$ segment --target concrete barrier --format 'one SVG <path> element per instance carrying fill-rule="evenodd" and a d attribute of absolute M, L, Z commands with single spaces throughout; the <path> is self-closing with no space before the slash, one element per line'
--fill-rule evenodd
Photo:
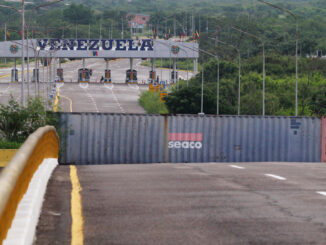
<path fill-rule="evenodd" d="M 31 134 L 8 164 L 2 171 L 0 175 L 0 243 L 2 243 L 5 238 L 13 220 L 18 204 L 27 190 L 29 183 L 37 169 L 44 159 L 49 158 L 58 158 L 59 146 L 59 139 L 53 126 L 47 126 L 40 128 L 32 134 Z"/>
<path fill-rule="evenodd" d="M 0 167 L 5 167 L 10 161 L 13 157 L 18 151 L 18 149 L 0 149 Z"/>

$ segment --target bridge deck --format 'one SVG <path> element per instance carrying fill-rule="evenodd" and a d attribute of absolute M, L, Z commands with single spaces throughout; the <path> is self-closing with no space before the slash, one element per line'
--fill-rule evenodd
<path fill-rule="evenodd" d="M 109 165 L 77 166 L 78 174 L 82 189 L 82 206 L 84 221 L 84 230 L 85 244 L 325 244 L 326 238 L 325 229 L 326 221 L 326 197 L 316 192 L 326 190 L 325 183 L 326 166 L 322 164 L 268 163 L 243 163 L 238 165 L 220 164 L 164 164 L 142 165 Z M 50 181 L 37 231 L 37 239 L 35 244 L 69 244 L 71 235 L 70 200 L 69 166 L 59 166 Z"/>

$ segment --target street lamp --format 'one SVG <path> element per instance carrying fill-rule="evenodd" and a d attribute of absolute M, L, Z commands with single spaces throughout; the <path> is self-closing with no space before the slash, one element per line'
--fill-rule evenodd
<path fill-rule="evenodd" d="M 218 64 L 217 73 L 217 114 L 219 114 L 219 61 L 218 56 L 215 55 L 207 51 L 203 50 L 199 48 L 197 49 L 186 46 L 181 49 L 184 50 L 187 54 L 188 57 L 188 52 L 185 50 L 183 48 L 186 48 L 192 51 L 201 52 L 202 52 L 208 55 L 213 57 L 217 60 Z M 203 108 L 203 99 L 204 79 L 203 74 L 204 70 L 202 70 L 202 79 L 201 96 L 201 113 L 200 111 L 199 115 L 204 115 Z M 165 44 L 164 42 L 160 42 L 159 40 L 156 40 L 166 46 L 170 46 Z"/>
<path fill-rule="evenodd" d="M 299 115 L 298 114 L 298 21 L 297 17 L 294 13 L 289 10 L 268 2 L 261 0 L 256 0 L 258 1 L 272 7 L 280 10 L 283 12 L 287 13 L 295 19 L 296 25 L 296 55 L 296 77 L 295 94 L 295 116 Z"/>
<path fill-rule="evenodd" d="M 25 10 L 24 3 L 25 5 L 24 0 L 22 0 L 22 9 L 20 10 L 16 8 L 11 6 L 1 5 L 0 6 L 1 7 L 12 9 L 16 11 L 22 15 L 22 41 L 21 45 L 22 55 L 21 57 L 22 61 L 21 63 L 22 67 L 22 74 L 21 91 L 21 103 L 24 107 L 25 106 L 24 89 L 24 34 L 25 18 L 24 14 Z"/>
<path fill-rule="evenodd" d="M 198 50 L 193 49 L 188 47 L 185 47 L 192 50 L 193 51 L 198 51 L 206 54 L 213 57 L 217 60 L 217 115 L 219 115 L 219 90 L 220 84 L 219 65 L 219 60 L 218 56 L 211 53 L 205 50 L 198 48 Z M 202 75 L 202 88 L 201 101 L 201 105 L 203 105 L 203 73 Z M 202 111 L 202 112 L 198 114 L 203 114 L 203 109 L 200 110 Z M 203 72 L 205 70 L 202 70 L 202 74 Z"/>
<path fill-rule="evenodd" d="M 223 44 L 232 48 L 236 50 L 238 54 L 238 86 L 238 115 L 240 115 L 241 98 L 240 95 L 241 97 L 241 57 L 240 50 L 236 47 L 235 46 L 224 42 L 216 39 L 217 38 L 213 38 L 209 37 L 209 39 L 211 39 L 219 43 Z"/>
<path fill-rule="evenodd" d="M 21 59 L 22 57 L 22 73 L 21 92 L 21 103 L 24 107 L 25 105 L 24 86 L 24 51 L 25 35 L 24 37 L 25 29 L 25 0 L 22 0 L 22 8 L 21 10 L 11 6 L 4 5 L 0 5 L 0 7 L 2 7 L 12 9 L 16 11 L 22 15 L 22 41 L 21 45 L 22 53 Z M 33 10 L 43 7 L 62 1 L 63 0 L 57 0 L 55 1 L 46 3 L 38 6 L 32 9 Z M 28 46 L 27 48 L 29 48 Z M 27 72 L 29 72 L 28 70 Z"/>
<path fill-rule="evenodd" d="M 260 41 L 262 45 L 263 51 L 263 80 L 262 103 L 262 115 L 265 116 L 265 79 L 266 75 L 265 68 L 265 47 L 264 40 L 263 40 L 259 37 L 255 35 L 244 31 L 234 27 L 231 28 L 233 29 L 244 34 L 252 37 Z"/>

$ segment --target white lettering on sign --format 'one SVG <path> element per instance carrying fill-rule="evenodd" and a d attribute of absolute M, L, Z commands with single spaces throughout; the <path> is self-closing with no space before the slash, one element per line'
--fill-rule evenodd
<path fill-rule="evenodd" d="M 125 39 L 116 39 L 118 40 L 104 39 L 99 40 L 97 39 L 41 39 L 37 39 L 38 50 L 72 50 L 83 51 L 88 50 L 92 51 L 101 50 L 129 51 L 153 51 L 153 44 L 152 40 L 148 39 L 139 40 Z"/>
<path fill-rule="evenodd" d="M 185 149 L 201 149 L 202 147 L 202 143 L 200 142 L 178 141 L 169 141 L 168 146 L 168 148 L 173 149 L 173 148 L 178 149 L 182 148 Z"/>
<path fill-rule="evenodd" d="M 168 148 L 171 149 L 181 149 L 179 148 L 186 149 L 201 149 L 202 147 L 202 141 L 203 137 L 202 133 L 169 133 L 169 139 Z"/>

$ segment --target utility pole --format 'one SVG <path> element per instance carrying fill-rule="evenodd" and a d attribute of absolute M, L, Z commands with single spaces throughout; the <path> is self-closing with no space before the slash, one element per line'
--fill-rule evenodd
<path fill-rule="evenodd" d="M 4 31 L 5 29 L 4 36 L 4 40 L 7 41 L 7 25 L 5 22 L 5 27 Z M 7 61 L 5 57 L 4 62 L 5 60 L 5 64 L 7 64 Z"/>
<path fill-rule="evenodd" d="M 204 83 L 204 67 L 202 70 L 202 78 L 201 93 L 201 113 L 199 114 L 203 115 L 204 114 L 203 109 L 203 97 Z"/>
<path fill-rule="evenodd" d="M 198 25 L 199 23 L 198 30 L 199 35 L 201 32 L 201 19 L 199 14 L 198 19 Z"/>
<path fill-rule="evenodd" d="M 22 0 L 22 63 L 22 78 L 21 95 L 21 103 L 24 107 L 25 106 L 25 102 L 24 87 L 24 49 L 25 39 L 24 35 L 25 29 L 25 13 L 24 0 Z"/>
<path fill-rule="evenodd" d="M 192 34 L 191 32 L 192 36 L 195 32 L 195 25 L 194 18 L 194 14 L 192 11 Z"/>
<path fill-rule="evenodd" d="M 89 23 L 88 35 L 88 39 L 90 39 L 90 25 Z"/>
<path fill-rule="evenodd" d="M 292 12 L 289 10 L 268 2 L 261 0 L 256 0 L 258 1 L 274 8 L 278 9 L 283 12 L 287 13 L 294 18 L 294 19 L 296 23 L 296 48 L 295 50 L 296 66 L 295 77 L 296 75 L 295 92 L 295 116 L 298 116 L 298 19 L 296 15 Z"/>
<path fill-rule="evenodd" d="M 101 18 L 100 21 L 100 41 L 102 38 L 102 27 Z"/>
<path fill-rule="evenodd" d="M 208 18 L 207 16 L 206 29 L 207 34 L 209 29 L 208 26 Z"/>
<path fill-rule="evenodd" d="M 111 21 L 111 26 L 110 35 L 111 33 L 110 39 L 114 38 L 113 37 L 113 23 Z"/>
<path fill-rule="evenodd" d="M 188 15 L 186 11 L 186 15 L 185 28 L 185 35 L 188 36 Z"/>
<path fill-rule="evenodd" d="M 174 24 L 173 22 L 174 26 L 174 37 L 176 37 L 176 20 L 174 15 Z"/>
<path fill-rule="evenodd" d="M 76 20 L 75 27 L 75 37 L 77 40 L 77 22 Z"/>
<path fill-rule="evenodd" d="M 123 40 L 124 36 L 124 30 L 123 21 L 123 17 L 120 19 L 122 19 L 121 24 L 122 22 L 122 26 L 121 37 Z"/>
<path fill-rule="evenodd" d="M 266 78 L 265 63 L 265 45 L 264 40 L 257 36 L 253 34 L 242 30 L 234 27 L 231 28 L 233 29 L 248 36 L 252 37 L 256 39 L 260 42 L 261 42 L 262 47 L 262 51 L 263 61 L 262 60 L 263 68 L 263 83 L 262 100 L 262 115 L 265 116 L 265 82 Z"/>

